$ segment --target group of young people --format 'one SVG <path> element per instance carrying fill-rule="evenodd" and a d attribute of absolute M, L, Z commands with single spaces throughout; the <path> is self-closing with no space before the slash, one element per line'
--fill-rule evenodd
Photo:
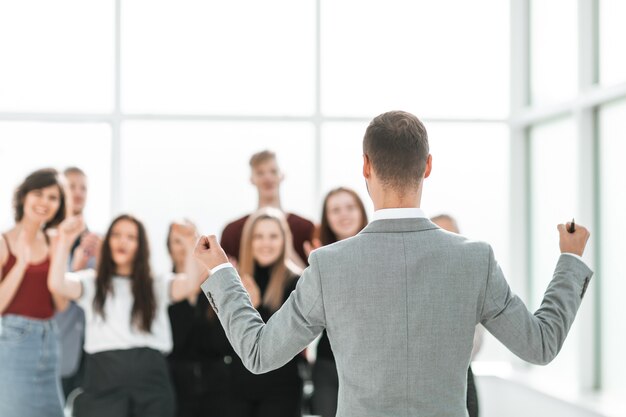
<path fill-rule="evenodd" d="M 66 399 L 72 404 L 73 416 L 138 416 L 299 417 L 305 407 L 311 414 L 329 417 L 336 415 L 338 379 L 332 348 L 325 332 L 317 344 L 315 355 L 301 353 L 278 370 L 257 376 L 248 371 L 236 354 L 200 285 L 209 274 L 192 256 L 198 232 L 190 221 L 171 223 L 166 243 L 172 262 L 171 270 L 158 275 L 151 272 L 149 241 L 143 222 L 128 213 L 115 218 L 103 237 L 89 231 L 82 216 L 87 194 L 87 178 L 79 168 L 68 168 L 62 175 L 52 168 L 35 171 L 18 186 L 14 196 L 15 226 L 0 236 L 0 416 L 62 417 Z M 266 322 L 280 308 L 293 290 L 312 250 L 357 235 L 368 223 L 365 207 L 358 195 L 348 188 L 335 188 L 325 196 L 319 225 L 281 208 L 280 187 L 283 178 L 273 151 L 263 151 L 251 156 L 251 180 L 258 190 L 258 210 L 225 226 L 220 242 L 239 274 L 252 303 Z M 306 403 L 303 394 L 303 377 L 312 366 L 313 393 Z M 469 381 L 468 406 L 471 416 L 477 415 L 476 391 Z M 316 356 L 313 366 L 306 358 Z"/>

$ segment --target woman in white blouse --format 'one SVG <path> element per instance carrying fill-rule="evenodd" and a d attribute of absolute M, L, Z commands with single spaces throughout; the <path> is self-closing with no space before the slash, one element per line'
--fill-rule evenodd
<path fill-rule="evenodd" d="M 195 230 L 185 225 L 176 225 L 173 232 L 179 234 L 189 247 L 185 274 L 172 274 L 159 278 L 153 278 L 150 268 L 148 239 L 143 224 L 131 215 L 121 215 L 113 221 L 104 239 L 97 270 L 86 270 L 75 273 L 67 272 L 67 260 L 72 243 L 83 229 L 82 218 L 76 216 L 66 219 L 59 227 L 59 234 L 49 274 L 48 285 L 51 292 L 75 301 L 84 309 L 86 318 L 85 350 L 87 354 L 84 392 L 77 398 L 74 409 L 76 416 L 105 417 L 120 415 L 138 417 L 143 416 L 160 417 L 173 416 L 175 408 L 173 392 L 164 355 L 172 349 L 172 340 L 167 308 L 170 303 L 185 299 L 199 290 L 199 285 L 206 276 L 203 267 L 192 258 L 196 235 Z"/>

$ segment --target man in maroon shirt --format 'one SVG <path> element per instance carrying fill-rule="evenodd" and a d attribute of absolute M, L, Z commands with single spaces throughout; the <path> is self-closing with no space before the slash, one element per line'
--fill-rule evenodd
<path fill-rule="evenodd" d="M 252 155 L 250 160 L 251 174 L 251 181 L 258 191 L 258 208 L 271 207 L 277 208 L 282 210 L 280 202 L 280 184 L 284 179 L 277 162 L 275 153 L 265 150 Z M 307 257 L 304 250 L 304 242 L 311 240 L 314 230 L 314 225 L 311 221 L 291 213 L 285 213 L 293 236 L 294 252 L 291 259 L 300 266 L 307 266 Z M 239 258 L 240 243 L 244 225 L 249 216 L 247 215 L 228 224 L 224 229 L 221 236 L 221 245 L 228 256 L 235 259 Z"/>

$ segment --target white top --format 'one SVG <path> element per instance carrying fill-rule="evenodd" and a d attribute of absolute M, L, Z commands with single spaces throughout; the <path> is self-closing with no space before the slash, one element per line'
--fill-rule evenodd
<path fill-rule="evenodd" d="M 83 308 L 85 315 L 85 339 L 84 350 L 91 354 L 105 351 L 147 347 L 166 353 L 170 352 L 173 346 L 170 324 L 167 311 L 168 306 L 171 302 L 171 283 L 175 276 L 173 273 L 161 278 L 155 278 L 153 286 L 156 299 L 156 312 L 151 329 L 151 333 L 147 333 L 138 329 L 136 325 L 131 325 L 131 314 L 134 301 L 130 279 L 126 277 L 116 276 L 112 278 L 113 293 L 107 294 L 104 310 L 106 320 L 94 311 L 93 304 L 96 288 L 95 284 L 96 272 L 92 269 L 67 274 L 68 278 L 81 282 L 83 290 L 81 296 L 77 301 L 78 305 Z"/>

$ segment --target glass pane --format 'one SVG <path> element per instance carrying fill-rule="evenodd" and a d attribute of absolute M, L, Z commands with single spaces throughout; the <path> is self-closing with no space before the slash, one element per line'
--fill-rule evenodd
<path fill-rule="evenodd" d="M 600 81 L 604 84 L 609 84 L 626 82 L 626 53 L 624 53 L 624 39 L 626 39 L 626 29 L 623 22 L 626 21 L 626 3 L 622 0 L 600 0 L 600 22 L 599 26 L 600 34 L 600 48 L 599 52 L 600 60 Z"/>
<path fill-rule="evenodd" d="M 545 291 L 552 277 L 556 263 L 560 255 L 559 236 L 556 226 L 577 217 L 578 197 L 577 181 L 578 169 L 578 150 L 574 122 L 570 119 L 563 119 L 547 124 L 538 126 L 532 129 L 530 137 L 531 154 L 531 254 L 533 262 L 531 267 L 532 293 L 528 307 L 532 311 L 539 307 Z M 564 386 L 573 388 L 577 386 L 579 366 L 577 360 L 579 319 L 574 324 L 559 356 L 547 367 L 539 369 L 549 377 L 561 380 Z"/>
<path fill-rule="evenodd" d="M 159 273 L 171 270 L 171 265 L 165 244 L 168 225 L 173 220 L 188 216 L 205 233 L 219 234 L 227 223 L 257 208 L 257 190 L 250 182 L 249 158 L 253 153 L 266 149 L 275 151 L 285 179 L 281 187 L 282 208 L 311 219 L 317 202 L 315 194 L 314 132 L 311 124 L 303 123 L 276 124 L 272 123 L 205 123 L 183 122 L 134 122 L 123 125 L 122 156 L 122 176 L 124 180 L 122 192 L 122 210 L 135 213 L 147 226 L 152 244 L 153 263 Z"/>
<path fill-rule="evenodd" d="M 469 2 L 462 0 L 425 1 L 391 0 L 386 2 L 351 0 L 347 1 L 323 1 L 321 28 L 322 112 L 327 115 L 371 116 L 391 109 L 403 109 L 427 117 L 508 117 L 509 93 L 509 2 L 496 0 L 481 0 Z"/>
<path fill-rule="evenodd" d="M 111 128 L 104 124 L 75 124 L 19 122 L 0 122 L 0 229 L 5 230 L 14 224 L 12 202 L 14 190 L 28 174 L 37 169 L 51 166 L 61 171 L 69 166 L 77 166 L 85 172 L 88 178 L 88 194 L 85 212 L 85 220 L 92 231 L 104 232 L 110 219 L 111 183 Z"/>
<path fill-rule="evenodd" d="M 299 115 L 312 113 L 314 109 L 315 66 L 314 57 L 315 2 L 311 0 L 302 1 L 274 0 L 267 1 L 239 0 L 227 2 L 207 2 L 195 0 L 139 0 L 123 4 L 122 52 L 123 78 L 123 109 L 127 112 L 242 114 Z"/>
<path fill-rule="evenodd" d="M 114 1 L 108 0 L 85 1 L 77 0 L 19 0 L 21 1 L 0 1 L 0 111 L 20 112 L 24 111 L 45 112 L 108 112 L 113 108 L 114 74 Z"/>
<path fill-rule="evenodd" d="M 570 0 L 560 0 L 542 1 L 532 0 L 531 5 L 531 99 L 533 104 L 541 104 L 564 101 L 574 96 L 577 91 L 577 49 L 578 45 L 577 34 L 577 3 Z"/>
<path fill-rule="evenodd" d="M 626 212 L 626 167 L 623 162 L 626 154 L 626 100 L 602 108 L 599 115 L 600 141 L 601 209 L 600 213 L 601 229 L 601 276 L 594 279 L 601 279 L 602 309 L 602 358 L 603 362 L 602 373 L 604 380 L 603 387 L 610 391 L 621 391 L 622 394 L 626 393 L 626 362 L 623 357 L 626 350 L 626 335 L 623 318 L 626 317 L 626 305 L 622 297 L 626 292 L 626 266 L 623 261 L 624 251 L 624 236 L 626 236 L 626 224 L 623 217 Z"/>
<path fill-rule="evenodd" d="M 446 213 L 456 217 L 463 234 L 472 238 L 486 241 L 491 244 L 505 273 L 509 270 L 509 134 L 507 126 L 503 124 L 450 124 L 430 123 L 426 125 L 429 133 L 430 147 L 433 158 L 433 170 L 431 176 L 426 179 L 422 205 L 428 216 Z M 359 193 L 371 215 L 373 208 L 362 177 L 362 139 L 368 122 L 358 123 L 325 123 L 322 130 L 322 189 L 324 194 L 330 189 L 341 185 L 351 187 Z M 504 360 L 510 357 L 508 351 L 487 333 L 479 360 Z"/>

